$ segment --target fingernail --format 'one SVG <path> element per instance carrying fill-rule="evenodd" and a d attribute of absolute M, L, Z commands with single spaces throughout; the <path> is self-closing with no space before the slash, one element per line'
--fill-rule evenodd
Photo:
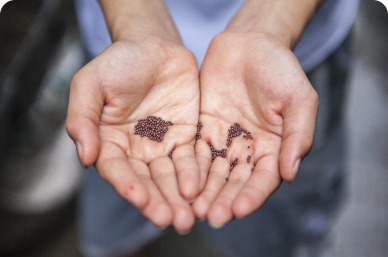
<path fill-rule="evenodd" d="M 192 231 L 191 230 L 185 231 L 180 231 L 175 228 L 176 233 L 178 233 L 178 234 L 183 236 L 188 234 Z"/>
<path fill-rule="evenodd" d="M 220 225 L 216 225 L 209 223 L 208 223 L 210 227 L 212 227 L 214 229 L 219 229 L 225 226 L 225 224 Z"/>
<path fill-rule="evenodd" d="M 88 168 L 88 167 L 84 165 L 82 161 L 83 153 L 82 147 L 80 143 L 78 141 L 74 144 L 76 144 L 76 148 L 79 160 L 82 166 L 86 169 Z"/>
<path fill-rule="evenodd" d="M 291 184 L 293 182 L 299 169 L 301 162 L 301 158 L 299 158 L 295 163 L 293 170 L 293 176 Z"/>

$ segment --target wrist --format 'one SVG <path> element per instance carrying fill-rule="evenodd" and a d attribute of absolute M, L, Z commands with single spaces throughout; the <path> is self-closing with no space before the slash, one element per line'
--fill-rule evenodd
<path fill-rule="evenodd" d="M 296 41 L 293 35 L 290 31 L 286 26 L 278 26 L 274 25 L 276 26 L 245 26 L 240 28 L 236 27 L 228 27 L 225 31 L 225 32 L 229 32 L 248 33 L 252 35 L 254 35 L 255 38 L 270 39 L 280 42 L 283 45 L 292 50 Z"/>
<path fill-rule="evenodd" d="M 111 36 L 113 42 L 124 40 L 132 40 L 139 37 L 152 37 L 154 36 L 166 39 L 170 41 L 177 43 L 182 44 L 180 36 L 178 32 L 170 29 L 162 24 L 152 21 L 145 20 L 141 18 L 133 17 L 118 17 L 112 24 L 109 29 Z"/>
<path fill-rule="evenodd" d="M 305 27 L 313 15 L 321 0 L 295 0 L 291 1 L 287 0 L 247 0 L 233 18 L 230 22 L 226 30 L 229 31 L 250 32 L 254 32 L 262 34 L 266 34 L 271 37 L 276 38 L 281 41 L 284 45 L 290 49 L 293 49 L 300 37 Z"/>
<path fill-rule="evenodd" d="M 178 43 L 182 43 L 179 33 L 176 28 L 162 0 L 114 0 L 116 1 L 108 0 L 100 0 L 110 34 L 113 42 L 121 40 L 131 40 L 135 37 L 142 36 L 157 36 Z"/>

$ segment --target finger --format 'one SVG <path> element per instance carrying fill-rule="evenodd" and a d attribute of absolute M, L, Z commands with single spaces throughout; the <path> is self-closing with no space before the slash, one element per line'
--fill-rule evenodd
<path fill-rule="evenodd" d="M 194 151 L 194 147 L 191 145 L 183 145 L 176 148 L 176 149 L 173 153 L 172 158 L 176 171 L 178 180 L 179 190 L 182 196 L 187 200 L 193 200 L 198 195 L 199 191 L 199 168 L 196 159 Z"/>
<path fill-rule="evenodd" d="M 281 177 L 286 181 L 290 183 L 294 180 L 300 164 L 304 157 L 308 154 L 311 149 L 313 142 L 315 127 L 316 117 L 318 109 L 318 97 L 315 91 L 312 88 L 311 91 L 304 101 L 290 103 L 290 106 L 284 114 L 284 125 L 283 138 L 281 147 L 279 160 Z"/>
<path fill-rule="evenodd" d="M 232 204 L 234 200 L 245 184 L 249 178 L 251 174 L 251 165 L 247 163 L 241 162 L 243 163 L 237 164 L 231 172 L 229 178 L 228 182 L 219 194 L 214 202 L 211 206 L 207 215 L 209 223 L 212 227 L 218 228 L 224 226 L 228 222 L 232 220 L 234 216 L 232 212 Z"/>
<path fill-rule="evenodd" d="M 225 185 L 229 176 L 229 164 L 227 160 L 228 159 L 220 158 L 215 158 L 210 168 L 209 175 L 204 189 L 202 193 L 198 197 L 195 201 L 192 206 L 194 213 L 197 218 L 201 220 L 207 216 L 209 208 L 216 198 L 219 193 Z"/>
<path fill-rule="evenodd" d="M 234 200 L 232 206 L 232 211 L 235 217 L 241 218 L 246 216 L 252 213 L 262 206 L 267 199 L 278 189 L 281 183 L 281 178 L 278 169 L 278 155 L 268 155 L 261 158 L 257 163 L 253 171 L 248 180 L 237 196 Z"/>
<path fill-rule="evenodd" d="M 190 207 L 188 203 L 182 197 L 179 192 L 178 187 L 176 175 L 174 166 L 171 160 L 167 156 L 157 158 L 150 163 L 149 166 L 151 173 L 152 178 L 155 183 L 158 187 L 160 191 L 167 201 L 171 207 L 173 211 L 174 218 L 173 219 L 173 224 L 175 228 L 178 232 L 184 233 L 190 230 L 194 223 L 195 219 Z"/>
<path fill-rule="evenodd" d="M 173 220 L 173 216 L 172 209 L 161 194 L 154 182 L 152 181 L 149 169 L 147 165 L 143 162 L 137 159 L 129 158 L 128 161 L 130 165 L 145 186 L 149 195 L 149 200 L 148 204 L 144 207 L 140 208 L 139 211 L 147 218 L 157 226 L 162 228 L 167 226 L 171 224 Z"/>
<path fill-rule="evenodd" d="M 147 190 L 128 162 L 128 161 L 124 153 L 120 147 L 113 143 L 106 141 L 101 143 L 101 150 L 96 164 L 96 168 L 103 179 L 109 183 L 116 191 L 120 196 L 130 202 L 138 208 L 143 208 L 148 204 L 149 198 Z"/>
<path fill-rule="evenodd" d="M 100 116 L 104 103 L 102 94 L 99 83 L 96 78 L 87 74 L 81 70 L 74 77 L 71 83 L 70 90 L 69 104 L 66 122 L 66 129 L 70 137 L 76 144 L 78 154 L 81 164 L 85 167 L 87 167 L 94 164 L 97 158 L 100 148 L 98 128 L 99 128 Z"/>
<path fill-rule="evenodd" d="M 198 139 L 196 142 L 195 148 L 195 152 L 196 158 L 198 164 L 200 176 L 200 190 L 202 191 L 206 183 L 206 182 L 211 164 L 211 151 L 207 143 L 202 139 Z"/>

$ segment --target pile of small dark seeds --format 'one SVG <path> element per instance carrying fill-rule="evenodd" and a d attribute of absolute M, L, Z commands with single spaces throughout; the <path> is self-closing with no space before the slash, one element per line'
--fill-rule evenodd
<path fill-rule="evenodd" d="M 247 163 L 250 163 L 251 156 L 249 154 L 247 158 Z"/>
<path fill-rule="evenodd" d="M 201 138 L 200 131 L 202 129 L 203 125 L 201 121 L 199 121 L 197 125 L 197 130 L 196 139 L 200 139 Z"/>
<path fill-rule="evenodd" d="M 230 170 L 231 172 L 236 165 L 237 165 L 238 159 L 239 158 L 235 158 L 235 160 L 234 161 L 230 163 Z"/>
<path fill-rule="evenodd" d="M 153 116 L 149 116 L 145 119 L 141 119 L 137 121 L 139 122 L 135 125 L 135 134 L 138 134 L 142 136 L 146 136 L 150 138 L 152 140 L 160 142 L 163 140 L 165 134 L 168 130 L 168 126 L 172 126 L 174 124 L 170 121 L 166 121 L 159 117 Z"/>
<path fill-rule="evenodd" d="M 240 124 L 236 123 L 235 123 L 229 127 L 231 128 L 227 130 L 229 131 L 226 145 L 229 147 L 230 146 L 232 142 L 232 138 L 235 137 L 236 137 L 242 134 L 243 131 L 246 135 L 243 135 L 244 138 L 249 139 L 253 139 L 251 135 L 251 132 L 249 132 L 245 129 L 240 126 Z"/>
<path fill-rule="evenodd" d="M 221 150 L 216 150 L 209 141 L 208 143 L 207 141 L 207 143 L 209 146 L 211 150 L 212 157 L 212 161 L 211 159 L 212 163 L 216 157 L 219 156 L 223 158 L 226 158 L 226 153 L 227 149 L 225 148 L 224 148 Z"/>
<path fill-rule="evenodd" d="M 172 159 L 172 157 L 173 151 L 177 148 L 174 147 L 169 154 L 169 158 Z"/>

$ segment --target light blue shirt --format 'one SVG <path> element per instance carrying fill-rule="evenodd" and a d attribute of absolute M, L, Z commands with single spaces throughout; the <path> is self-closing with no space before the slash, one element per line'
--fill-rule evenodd
<path fill-rule="evenodd" d="M 351 28 L 357 13 L 359 0 L 326 0 L 319 8 L 314 17 L 305 30 L 294 51 L 305 72 L 309 72 L 322 62 L 337 49 L 347 36 Z M 164 0 L 180 33 L 185 46 L 191 50 L 195 55 L 200 66 L 205 55 L 207 49 L 213 37 L 224 30 L 230 20 L 245 0 Z M 97 0 L 77 0 L 77 9 L 81 32 L 85 44 L 89 52 L 92 56 L 96 56 L 112 43 L 111 42 L 102 12 Z"/>

